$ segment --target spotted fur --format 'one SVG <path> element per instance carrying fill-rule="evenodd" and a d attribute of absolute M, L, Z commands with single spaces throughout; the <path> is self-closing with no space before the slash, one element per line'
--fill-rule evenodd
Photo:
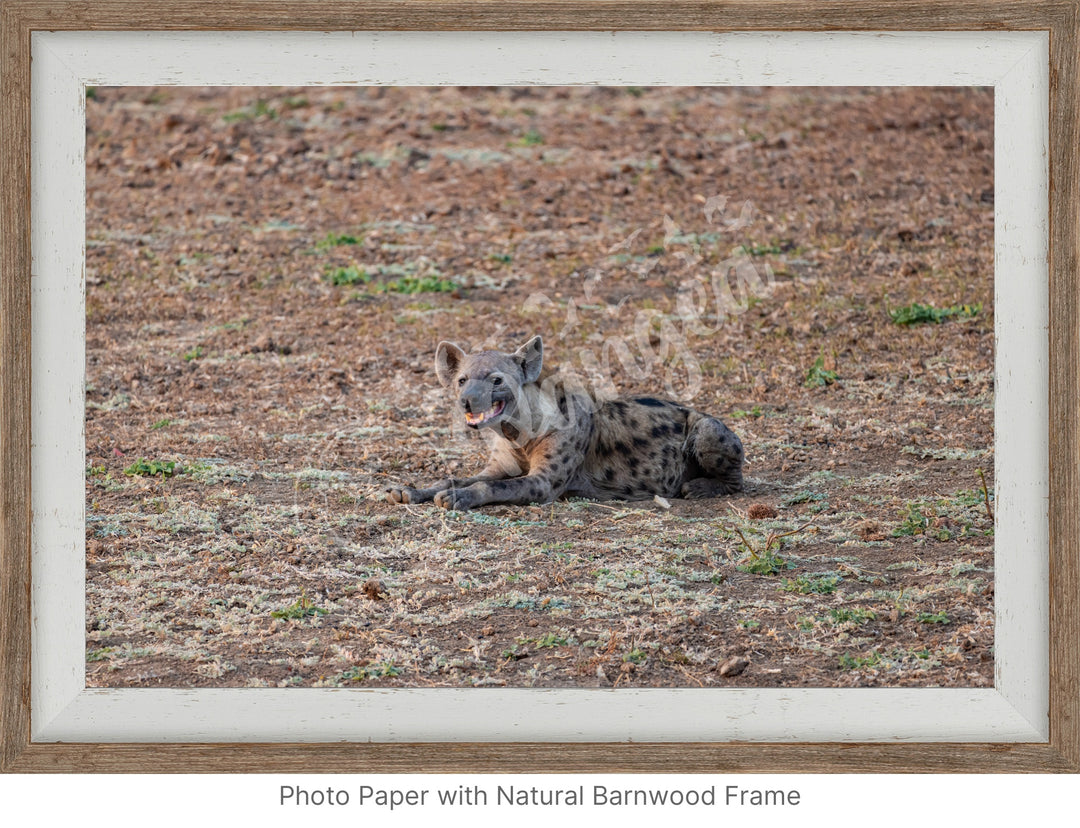
<path fill-rule="evenodd" d="M 742 486 L 743 448 L 738 437 L 718 419 L 672 401 L 648 397 L 600 400 L 583 388 L 567 385 L 556 373 L 543 371 L 543 343 L 537 335 L 513 353 L 486 351 L 468 355 L 454 343 L 441 342 L 436 353 L 436 373 L 442 385 L 456 389 L 456 404 L 468 427 L 483 430 L 492 448 L 487 466 L 476 477 L 444 479 L 426 488 L 399 487 L 389 490 L 389 500 L 399 503 L 435 502 L 440 507 L 461 510 L 496 503 L 546 503 L 560 497 L 637 500 L 655 497 L 710 497 L 737 492 Z"/>

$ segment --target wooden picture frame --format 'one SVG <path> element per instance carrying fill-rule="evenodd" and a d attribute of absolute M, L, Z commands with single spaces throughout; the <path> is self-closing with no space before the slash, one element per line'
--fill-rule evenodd
<path fill-rule="evenodd" d="M 1080 770 L 1080 514 L 1072 505 L 1080 498 L 1080 308 L 1075 300 L 1080 262 L 1080 105 L 1080 2 L 957 2 L 943 9 L 932 3 L 879 2 L 794 4 L 786 2 L 549 2 L 370 2 L 342 0 L 329 7 L 303 2 L 83 3 L 44 0 L 3 0 L 0 10 L 0 387 L 0 765 L 7 772 L 375 772 L 868 772 L 1075 772 Z M 1049 40 L 1049 504 L 1049 736 L 1045 742 L 770 742 L 379 742 L 268 743 L 36 741 L 31 737 L 32 661 L 32 388 L 31 180 L 33 88 L 31 82 L 31 45 L 33 32 L 142 31 L 643 31 L 772 32 L 993 31 L 1046 32 Z"/>

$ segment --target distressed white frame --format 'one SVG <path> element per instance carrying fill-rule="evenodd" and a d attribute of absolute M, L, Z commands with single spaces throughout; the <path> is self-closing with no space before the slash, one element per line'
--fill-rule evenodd
<path fill-rule="evenodd" d="M 37 742 L 634 741 L 957 741 L 1044 742 L 1048 741 L 1048 56 L 1046 32 L 940 33 L 300 33 L 36 32 L 32 41 L 32 502 L 33 516 L 32 739 Z M 624 85 L 983 85 L 995 88 L 995 402 L 996 574 L 995 686 L 991 689 L 297 689 L 89 689 L 85 687 L 84 396 L 85 87 L 89 85 L 497 85 L 534 83 Z"/>

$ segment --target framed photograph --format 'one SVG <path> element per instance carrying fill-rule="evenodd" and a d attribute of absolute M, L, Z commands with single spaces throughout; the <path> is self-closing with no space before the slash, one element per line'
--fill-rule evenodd
<path fill-rule="evenodd" d="M 1078 342 L 1077 3 L 874 4 L 418 3 L 108 5 L 99 9 L 15 0 L 0 10 L 0 204 L 1 760 L 6 771 L 861 772 L 1075 772 L 1080 765 L 1075 689 L 1078 669 Z"/>

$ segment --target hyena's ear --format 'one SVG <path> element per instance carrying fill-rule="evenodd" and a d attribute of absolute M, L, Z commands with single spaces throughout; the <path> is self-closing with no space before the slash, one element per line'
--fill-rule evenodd
<path fill-rule="evenodd" d="M 442 341 L 438 346 L 436 356 L 436 373 L 440 382 L 444 387 L 449 385 L 457 374 L 461 364 L 466 355 L 462 349 L 452 342 Z"/>
<path fill-rule="evenodd" d="M 523 345 L 513 354 L 513 358 L 522 368 L 525 383 L 536 382 L 541 372 L 543 360 L 543 345 L 541 337 L 536 335 Z"/>

